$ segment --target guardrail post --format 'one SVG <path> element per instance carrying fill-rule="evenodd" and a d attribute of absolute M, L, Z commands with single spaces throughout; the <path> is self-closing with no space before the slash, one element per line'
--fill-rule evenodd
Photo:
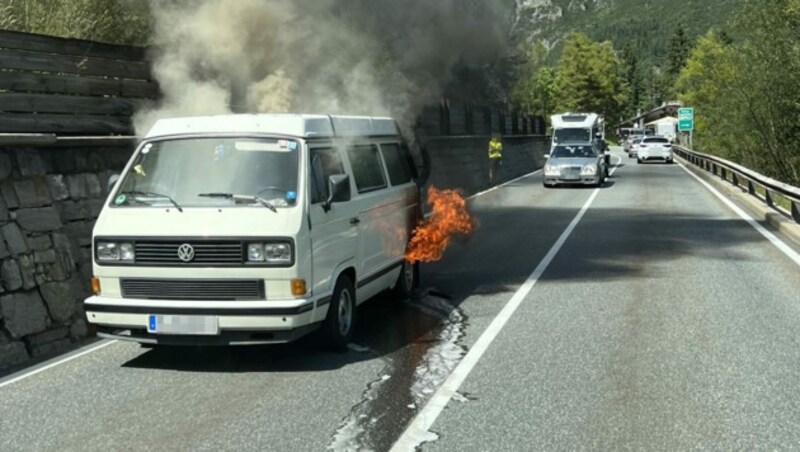
<path fill-rule="evenodd" d="M 756 194 L 755 189 L 753 182 L 749 179 L 747 181 L 747 190 L 750 195 L 754 195 Z"/>
<path fill-rule="evenodd" d="M 765 188 L 765 201 L 767 205 L 771 208 L 774 208 L 774 201 L 773 201 L 771 193 L 769 189 Z"/>
<path fill-rule="evenodd" d="M 792 201 L 791 204 L 791 215 L 793 219 L 796 223 L 800 224 L 800 203 Z"/>
<path fill-rule="evenodd" d="M 727 181 L 727 170 L 723 167 L 721 167 L 720 170 L 720 176 L 723 180 Z"/>
<path fill-rule="evenodd" d="M 739 183 L 738 175 L 734 172 L 732 172 L 732 183 L 737 187 L 739 187 L 740 184 Z"/>

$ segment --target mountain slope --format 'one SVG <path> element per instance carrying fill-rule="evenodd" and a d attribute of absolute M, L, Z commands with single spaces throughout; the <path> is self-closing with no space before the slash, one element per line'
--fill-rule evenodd
<path fill-rule="evenodd" d="M 743 0 L 516 0 L 518 15 L 514 30 L 514 38 L 519 43 L 541 40 L 557 54 L 564 37 L 574 30 L 584 33 L 596 40 L 611 40 L 618 51 L 630 43 L 641 58 L 657 62 L 666 55 L 669 38 L 679 24 L 684 27 L 691 40 L 711 29 L 723 26 Z"/>

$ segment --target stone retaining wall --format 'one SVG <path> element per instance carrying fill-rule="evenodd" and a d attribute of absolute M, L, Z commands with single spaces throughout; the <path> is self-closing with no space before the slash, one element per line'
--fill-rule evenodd
<path fill-rule="evenodd" d="M 92 228 L 107 195 L 108 177 L 122 168 L 132 152 L 131 146 L 74 148 L 32 148 L 7 146 L 0 149 L 0 368 L 13 366 L 34 357 L 64 350 L 88 334 L 81 301 L 90 294 Z"/>
<path fill-rule="evenodd" d="M 459 188 L 467 194 L 473 194 L 490 187 L 489 182 L 488 136 L 444 137 L 428 138 L 422 142 L 430 154 L 431 168 L 430 184 L 440 188 Z M 543 156 L 549 150 L 549 140 L 544 136 L 504 136 L 503 141 L 503 161 L 499 176 L 499 182 L 507 181 L 542 167 L 544 160 Z"/>

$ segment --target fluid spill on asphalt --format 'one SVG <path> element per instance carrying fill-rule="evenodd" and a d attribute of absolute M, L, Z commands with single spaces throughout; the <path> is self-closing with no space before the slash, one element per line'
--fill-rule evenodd
<path fill-rule="evenodd" d="M 364 309 L 359 320 L 363 331 L 356 339 L 357 344 L 350 350 L 359 350 L 363 353 L 372 353 L 387 363 L 374 380 L 368 383 L 361 400 L 340 423 L 329 445 L 330 450 L 353 451 L 388 450 L 428 399 L 443 382 L 467 352 L 462 342 L 467 324 L 467 318 L 460 310 L 448 302 L 445 295 L 434 291 L 427 291 L 424 295 L 412 300 L 390 300 Z M 468 401 L 469 397 L 465 396 L 458 401 Z M 391 318 L 390 322 L 381 319 Z"/>

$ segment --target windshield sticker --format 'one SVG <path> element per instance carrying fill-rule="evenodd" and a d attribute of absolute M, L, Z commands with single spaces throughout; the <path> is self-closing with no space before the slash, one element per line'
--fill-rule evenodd
<path fill-rule="evenodd" d="M 126 202 L 127 198 L 128 197 L 124 194 L 121 194 L 115 198 L 115 205 L 120 205 Z"/>
<path fill-rule="evenodd" d="M 134 172 L 138 175 L 144 177 L 146 177 L 146 174 L 142 165 L 140 164 L 138 164 L 133 167 Z"/>
<path fill-rule="evenodd" d="M 293 141 L 289 141 L 288 144 L 288 148 L 291 150 L 296 150 L 297 148 L 297 142 Z"/>
<path fill-rule="evenodd" d="M 282 153 L 290 152 L 290 145 L 288 140 L 281 140 L 276 142 L 274 141 L 269 142 L 265 141 L 236 141 L 234 146 L 237 151 L 248 151 L 255 152 L 259 151 L 264 152 L 284 152 Z"/>
<path fill-rule="evenodd" d="M 144 146 L 141 153 L 146 155 L 147 154 L 149 153 L 152 148 L 152 143 L 148 143 L 148 144 Z"/>
<path fill-rule="evenodd" d="M 287 191 L 286 194 L 286 199 L 288 203 L 292 204 L 295 202 L 296 202 L 297 197 L 297 193 L 293 191 Z"/>

